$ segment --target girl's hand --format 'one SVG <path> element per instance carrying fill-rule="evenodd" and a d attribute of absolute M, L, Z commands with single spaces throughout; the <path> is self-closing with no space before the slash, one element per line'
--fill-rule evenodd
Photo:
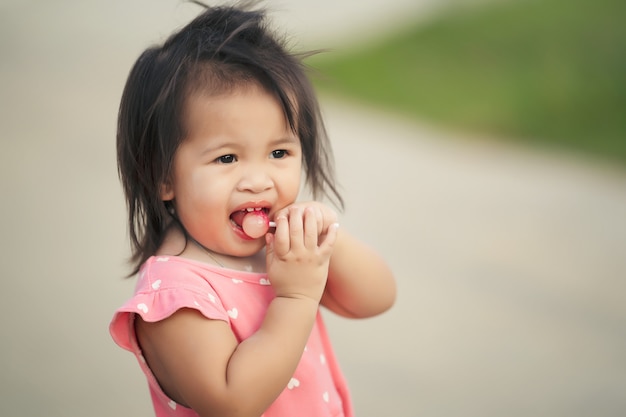
<path fill-rule="evenodd" d="M 315 201 L 311 201 L 307 202 L 301 202 L 295 203 L 275 213 L 275 219 L 282 215 L 288 216 L 289 211 L 294 208 L 300 208 L 304 210 L 309 207 L 316 211 L 316 218 L 318 222 L 318 229 L 320 236 L 324 236 L 330 226 L 336 224 L 338 221 L 338 215 L 332 208 L 322 203 Z"/>
<path fill-rule="evenodd" d="M 268 277 L 278 297 L 299 298 L 310 299 L 318 303 L 325 288 L 330 259 L 337 234 L 336 214 L 329 209 L 324 211 L 322 204 L 305 203 L 307 204 L 295 204 L 277 212 L 275 217 L 276 229 L 274 234 L 268 233 L 266 237 L 266 260 Z"/>

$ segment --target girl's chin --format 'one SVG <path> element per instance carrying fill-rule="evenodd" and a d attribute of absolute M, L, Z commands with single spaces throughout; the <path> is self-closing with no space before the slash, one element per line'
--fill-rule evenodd
<path fill-rule="evenodd" d="M 259 244 L 254 246 L 249 246 L 245 248 L 238 248 L 237 251 L 230 254 L 231 265 L 237 269 L 250 271 L 265 272 L 265 244 Z"/>
<path fill-rule="evenodd" d="M 254 256 L 265 248 L 265 239 L 266 238 L 262 237 L 255 239 L 246 236 L 242 243 L 235 249 L 236 253 L 231 256 L 240 257 L 249 257 Z"/>

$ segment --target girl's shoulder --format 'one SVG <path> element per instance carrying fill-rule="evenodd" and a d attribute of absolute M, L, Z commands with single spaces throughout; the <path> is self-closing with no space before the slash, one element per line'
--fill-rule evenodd
<path fill-rule="evenodd" d="M 156 256 L 148 259 L 143 265 L 139 272 L 134 293 L 115 313 L 109 328 L 114 339 L 122 347 L 131 350 L 131 341 L 128 337 L 134 315 L 140 315 L 144 321 L 152 322 L 164 320 L 182 308 L 196 309 L 205 317 L 229 322 L 241 312 L 242 318 L 246 309 L 261 308 L 274 296 L 266 274 L 233 270 L 177 256 Z M 250 314 L 255 317 L 259 314 Z"/>
<path fill-rule="evenodd" d="M 244 300 L 255 299 L 270 299 L 273 295 L 267 274 L 234 270 L 178 256 L 156 256 L 148 259 L 140 270 L 134 293 L 129 303 L 146 305 L 147 309 L 139 312 L 145 320 L 150 321 L 163 319 L 181 308 L 192 308 L 200 310 L 202 314 L 209 318 L 227 319 L 227 311 L 234 302 L 238 304 Z"/>
<path fill-rule="evenodd" d="M 116 310 L 109 327 L 112 336 L 116 343 L 127 350 L 133 350 L 133 322 L 135 314 L 141 316 L 144 321 L 153 322 L 164 320 L 179 310 L 185 308 L 198 310 L 201 314 L 210 319 L 229 321 L 228 313 L 213 283 L 228 280 L 227 276 L 212 266 L 174 256 L 166 257 L 161 256 L 149 258 L 143 265 L 138 275 L 134 293 L 121 307 Z"/>

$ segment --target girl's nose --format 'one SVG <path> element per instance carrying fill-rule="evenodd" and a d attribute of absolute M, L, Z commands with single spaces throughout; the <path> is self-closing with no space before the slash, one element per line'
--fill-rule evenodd
<path fill-rule="evenodd" d="M 240 180 L 238 186 L 239 191 L 244 191 L 256 193 L 260 193 L 267 190 L 271 189 L 274 185 L 273 181 L 269 174 L 262 169 L 258 168 L 252 168 L 246 171 Z"/>

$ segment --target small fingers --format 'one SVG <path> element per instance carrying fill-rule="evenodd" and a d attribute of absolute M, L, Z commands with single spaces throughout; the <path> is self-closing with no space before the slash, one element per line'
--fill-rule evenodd
<path fill-rule="evenodd" d="M 289 210 L 289 237 L 291 241 L 291 247 L 298 242 L 301 242 L 303 238 L 302 239 L 304 229 L 303 220 L 303 212 L 301 208 L 297 206 L 292 206 Z"/>
<path fill-rule="evenodd" d="M 319 231 L 323 225 L 321 222 L 320 211 L 312 207 L 306 207 L 304 214 L 304 246 L 308 249 L 312 249 L 317 247 L 318 243 Z"/>
<path fill-rule="evenodd" d="M 328 228 L 325 236 L 323 240 L 320 245 L 320 250 L 324 251 L 328 250 L 331 251 L 337 239 L 338 231 L 339 227 L 339 223 L 332 223 Z"/>
<path fill-rule="evenodd" d="M 313 249 L 320 246 L 322 242 L 327 241 L 327 236 L 330 226 L 325 231 L 326 223 L 325 212 L 317 205 L 305 205 L 295 204 L 276 212 L 275 218 L 276 226 L 274 236 L 274 251 L 278 256 L 282 256 L 295 249 L 303 247 L 309 249 Z"/>
<path fill-rule="evenodd" d="M 272 241 L 274 253 L 279 256 L 283 256 L 289 252 L 291 246 L 290 243 L 290 225 L 288 220 L 285 215 L 281 214 L 275 220 L 276 224 L 276 228 Z"/>
<path fill-rule="evenodd" d="M 317 220 L 317 229 L 320 234 L 324 232 L 324 216 L 322 211 L 318 206 L 314 206 Z"/>

